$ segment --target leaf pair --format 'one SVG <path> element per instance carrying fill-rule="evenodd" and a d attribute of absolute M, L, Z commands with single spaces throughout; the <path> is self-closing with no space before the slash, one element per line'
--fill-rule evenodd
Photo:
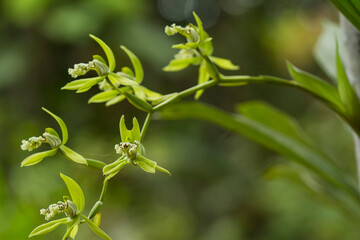
<path fill-rule="evenodd" d="M 21 167 L 26 166 L 31 166 L 36 164 L 42 161 L 44 158 L 53 156 L 60 150 L 62 154 L 70 160 L 77 163 L 81 164 L 88 165 L 86 159 L 82 156 L 66 146 L 64 145 L 67 143 L 68 139 L 68 131 L 66 126 L 63 120 L 59 117 L 48 110 L 44 108 L 42 108 L 42 109 L 54 118 L 58 123 L 61 129 L 62 135 L 62 139 L 61 144 L 57 146 L 50 150 L 33 154 L 24 159 L 21 164 Z M 47 128 L 45 132 L 49 133 L 54 136 L 57 137 L 59 136 L 57 132 L 51 128 Z"/>
<path fill-rule="evenodd" d="M 76 236 L 78 231 L 78 226 L 80 223 L 81 217 L 87 223 L 94 233 L 103 239 L 108 240 L 112 239 L 103 231 L 88 218 L 82 214 L 85 204 L 85 198 L 82 190 L 80 186 L 72 179 L 64 174 L 60 173 L 60 175 L 67 187 L 72 201 L 76 206 L 77 210 L 76 214 L 72 217 L 67 217 L 52 221 L 48 222 L 37 227 L 30 233 L 29 237 L 37 236 L 45 234 L 55 230 L 58 226 L 62 225 L 66 225 L 67 229 L 62 239 L 65 240 L 70 236 L 74 240 Z"/>

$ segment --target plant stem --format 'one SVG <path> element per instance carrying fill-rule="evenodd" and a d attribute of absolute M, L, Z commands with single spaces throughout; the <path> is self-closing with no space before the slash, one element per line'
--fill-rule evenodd
<path fill-rule="evenodd" d="M 103 181 L 103 185 L 101 193 L 99 200 L 99 201 L 103 202 L 107 188 L 108 182 L 106 179 Z"/>
<path fill-rule="evenodd" d="M 147 115 L 142 128 L 140 138 L 140 142 L 142 142 L 146 134 L 149 124 L 150 124 L 153 113 L 154 112 L 149 112 Z"/>
<path fill-rule="evenodd" d="M 179 93 L 173 97 L 153 107 L 153 110 L 154 112 L 159 110 L 168 105 L 185 97 L 191 95 L 195 93 L 199 90 L 207 89 L 208 88 L 216 85 L 219 83 L 215 80 L 210 80 L 210 81 L 194 86 L 183 91 Z"/>

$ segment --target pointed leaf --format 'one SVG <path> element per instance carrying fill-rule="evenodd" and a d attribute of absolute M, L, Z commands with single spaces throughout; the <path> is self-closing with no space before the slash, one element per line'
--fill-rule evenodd
<path fill-rule="evenodd" d="M 127 98 L 123 95 L 118 95 L 120 96 L 117 96 L 110 100 L 106 102 L 105 106 L 108 107 L 116 104 L 124 100 L 125 99 Z"/>
<path fill-rule="evenodd" d="M 339 54 L 338 50 L 337 48 L 336 55 L 337 74 L 338 82 L 338 89 L 340 97 L 341 100 L 345 108 L 346 114 L 351 117 L 355 121 L 359 121 L 360 119 L 360 105 L 358 97 L 353 87 L 351 86 L 344 67 Z"/>
<path fill-rule="evenodd" d="M 201 61 L 201 59 L 197 57 L 192 57 L 194 58 L 189 58 L 177 59 L 171 60 L 169 64 L 162 69 L 164 71 L 171 72 L 178 71 L 182 70 L 186 68 L 191 64 L 199 64 Z"/>
<path fill-rule="evenodd" d="M 132 79 L 127 78 L 121 75 L 118 75 L 114 73 L 110 73 L 108 76 L 109 79 L 113 82 L 117 82 L 121 84 L 122 85 L 127 86 L 131 86 L 138 85 L 138 83 L 137 82 L 132 80 Z"/>
<path fill-rule="evenodd" d="M 133 121 L 133 126 L 131 130 L 128 130 L 125 123 L 125 119 L 124 115 L 123 115 L 120 120 L 119 125 L 121 140 L 123 142 L 133 142 L 136 140 L 140 142 L 140 129 L 139 124 L 136 118 L 134 116 Z"/>
<path fill-rule="evenodd" d="M 36 153 L 31 155 L 24 159 L 21 164 L 21 167 L 27 166 L 31 166 L 36 164 L 40 162 L 46 157 L 54 156 L 57 152 L 58 149 L 52 149 L 52 150 Z"/>
<path fill-rule="evenodd" d="M 88 103 L 99 103 L 106 102 L 112 99 L 118 95 L 120 93 L 116 90 L 111 90 L 107 91 L 101 92 L 95 95 L 89 99 Z"/>
<path fill-rule="evenodd" d="M 87 79 L 83 79 L 75 80 L 66 84 L 65 86 L 60 89 L 62 90 L 77 90 L 83 86 L 83 84 L 84 84 L 90 80 L 94 78 L 85 78 Z"/>
<path fill-rule="evenodd" d="M 91 34 L 90 33 L 90 37 L 94 39 L 101 47 L 105 53 L 106 54 L 109 65 L 109 71 L 112 72 L 115 68 L 116 63 L 115 62 L 115 58 L 113 53 L 110 47 L 106 44 L 99 38 Z"/>
<path fill-rule="evenodd" d="M 324 99 L 331 103 L 336 107 L 339 109 L 343 109 L 340 99 L 339 95 L 335 87 L 334 87 L 328 83 L 317 77 L 299 69 L 294 66 L 290 63 L 288 61 L 288 68 L 289 72 L 292 77 L 298 84 L 306 89 L 312 93 L 319 96 Z"/>
<path fill-rule="evenodd" d="M 228 70 L 238 70 L 239 68 L 239 66 L 235 65 L 231 62 L 232 61 L 227 59 L 216 57 L 211 56 L 210 59 L 218 66 L 223 69 Z"/>
<path fill-rule="evenodd" d="M 76 163 L 82 164 L 87 166 L 88 164 L 85 158 L 81 155 L 77 153 L 71 149 L 65 146 L 66 145 L 61 145 L 60 148 L 61 151 L 67 158 Z"/>
<path fill-rule="evenodd" d="M 70 233 L 70 236 L 72 239 L 76 239 L 75 238 L 78 232 L 78 225 L 75 225 L 72 229 Z"/>
<path fill-rule="evenodd" d="M 98 55 L 93 55 L 93 59 L 95 59 L 105 64 L 106 64 L 106 62 L 102 56 Z"/>
<path fill-rule="evenodd" d="M 54 129 L 50 128 L 46 128 L 45 131 L 45 132 L 55 136 L 59 138 L 60 138 L 59 135 Z"/>
<path fill-rule="evenodd" d="M 82 190 L 80 187 L 74 180 L 67 176 L 61 173 L 60 174 L 61 177 L 65 183 L 67 187 L 73 202 L 77 207 L 78 213 L 80 213 L 83 211 L 85 204 L 85 198 Z"/>
<path fill-rule="evenodd" d="M 198 81 L 198 85 L 206 82 L 210 79 L 210 75 L 208 74 L 206 66 L 206 62 L 204 61 L 203 61 L 200 66 L 199 68 Z M 204 90 L 202 89 L 203 90 L 198 90 L 195 95 L 195 100 L 198 100 L 201 96 L 203 94 Z"/>
<path fill-rule="evenodd" d="M 93 87 L 95 85 L 102 81 L 106 76 L 97 76 L 99 77 L 89 78 L 87 82 L 82 85 L 76 92 L 77 93 L 82 93 L 87 91 Z"/>
<path fill-rule="evenodd" d="M 151 173 L 155 173 L 155 171 L 157 164 L 155 161 L 150 160 L 145 157 L 141 155 L 137 155 L 135 159 L 134 158 L 134 163 L 138 164 L 144 171 Z"/>
<path fill-rule="evenodd" d="M 66 125 L 62 119 L 45 108 L 43 106 L 42 109 L 43 110 L 53 117 L 58 123 L 61 129 L 62 133 L 62 144 L 66 144 L 66 143 L 68 139 L 68 131 Z"/>
<path fill-rule="evenodd" d="M 152 110 L 152 106 L 147 102 L 132 94 L 127 92 L 124 92 L 124 94 L 130 103 L 137 108 L 143 111 L 147 112 L 151 112 Z"/>
<path fill-rule="evenodd" d="M 93 223 L 90 219 L 83 215 L 80 216 L 86 221 L 86 222 L 89 226 L 92 231 L 100 237 L 105 240 L 111 240 L 111 239 L 106 233 Z"/>
<path fill-rule="evenodd" d="M 30 233 L 29 238 L 35 236 L 42 235 L 50 232 L 54 230 L 59 226 L 62 224 L 66 224 L 68 222 L 68 218 L 64 218 L 56 220 L 49 222 L 48 222 L 37 227 Z"/>
<path fill-rule="evenodd" d="M 128 49 L 124 46 L 121 46 L 121 49 L 127 54 L 131 61 L 135 72 L 136 82 L 140 84 L 142 81 L 144 76 L 142 64 L 141 63 L 135 54 Z"/>
<path fill-rule="evenodd" d="M 94 223 L 98 228 L 100 226 L 101 222 L 101 213 L 99 212 L 95 215 L 94 219 Z"/>

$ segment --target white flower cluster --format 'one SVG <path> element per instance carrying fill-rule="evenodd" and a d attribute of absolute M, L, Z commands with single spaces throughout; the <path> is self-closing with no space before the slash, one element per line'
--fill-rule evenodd
<path fill-rule="evenodd" d="M 22 140 L 21 149 L 25 151 L 26 150 L 31 151 L 41 146 L 41 145 L 45 140 L 45 138 L 41 136 L 37 137 L 32 137 L 27 140 Z"/>
<path fill-rule="evenodd" d="M 138 148 L 140 144 L 139 142 L 135 140 L 133 144 L 128 142 L 121 142 L 120 144 L 116 144 L 115 147 L 116 153 L 119 154 L 125 154 L 130 160 L 134 159 L 137 155 Z"/>
<path fill-rule="evenodd" d="M 199 56 L 198 52 L 194 49 L 182 49 L 176 54 L 175 54 L 174 58 L 177 59 L 188 59 L 192 58 L 197 57 Z"/>
<path fill-rule="evenodd" d="M 94 59 L 94 60 L 87 63 L 82 63 L 76 64 L 75 63 L 74 68 L 69 68 L 68 70 L 68 74 L 71 75 L 72 78 L 77 78 L 77 77 L 85 75 L 89 70 L 96 70 L 99 75 L 104 75 L 109 72 L 108 66 L 104 63 L 96 59 Z"/>
<path fill-rule="evenodd" d="M 59 202 L 55 204 L 51 204 L 47 209 L 41 209 L 40 211 L 40 215 L 44 215 L 45 216 L 45 220 L 49 220 L 59 213 L 63 213 L 65 208 L 66 208 L 66 204 L 62 202 Z"/>
<path fill-rule="evenodd" d="M 168 35 L 174 35 L 178 33 L 182 35 L 187 38 L 188 42 L 196 42 L 198 41 L 200 37 L 199 34 L 193 26 L 189 25 L 185 26 L 187 27 L 183 27 L 176 25 L 175 23 L 170 26 L 166 26 L 165 29 L 165 33 Z"/>

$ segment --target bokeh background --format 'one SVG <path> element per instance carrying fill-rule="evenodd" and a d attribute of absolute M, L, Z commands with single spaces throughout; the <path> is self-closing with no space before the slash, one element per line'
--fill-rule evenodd
<path fill-rule="evenodd" d="M 196 83 L 197 70 L 193 67 L 178 73 L 166 73 L 161 70 L 177 51 L 170 47 L 183 39 L 164 35 L 164 26 L 172 23 L 185 24 L 193 21 L 191 13 L 194 9 L 203 20 L 206 29 L 213 38 L 216 56 L 228 58 L 242 67 L 236 74 L 269 74 L 288 78 L 285 59 L 306 70 L 325 77 L 313 58 L 313 47 L 320 32 L 323 19 L 339 20 L 335 8 L 324 0 L 110 0 L 1 0 L 0 12 L 0 239 L 25 240 L 34 227 L 44 222 L 38 210 L 62 199 L 67 190 L 59 175 L 60 171 L 78 181 L 85 192 L 88 210 L 98 197 L 101 189 L 102 177 L 100 172 L 73 164 L 60 156 L 45 160 L 34 167 L 20 168 L 20 162 L 29 154 L 20 150 L 21 140 L 40 135 L 46 126 L 57 128 L 56 122 L 40 109 L 43 105 L 63 118 L 68 126 L 70 135 L 69 146 L 87 157 L 100 159 L 109 163 L 115 159 L 114 145 L 119 142 L 118 121 L 123 113 L 129 118 L 136 116 L 142 122 L 145 116 L 126 102 L 107 108 L 102 104 L 87 104 L 87 100 L 98 91 L 94 89 L 83 94 L 59 90 L 72 79 L 67 75 L 67 69 L 77 62 L 88 62 L 93 54 L 104 54 L 95 42 L 87 36 L 91 33 L 101 38 L 114 49 L 118 66 L 129 66 L 130 62 L 119 48 L 120 43 L 134 51 L 141 60 L 145 71 L 144 85 L 159 92 L 167 93 L 184 89 Z M 140 240 L 216 240 L 234 240 L 245 239 L 258 240 L 283 239 L 302 240 L 359 239 L 360 231 L 357 224 L 338 212 L 334 207 L 317 201 L 302 189 L 283 178 L 269 182 L 262 174 L 270 166 L 288 161 L 237 135 L 207 123 L 195 121 L 163 121 L 159 119 L 151 123 L 145 142 L 148 157 L 170 170 L 173 175 L 169 177 L 162 173 L 151 175 L 133 167 L 124 168 L 110 183 L 102 212 L 103 218 L 101 226 L 113 239 Z M 341 121 L 331 112 L 312 98 L 293 89 L 281 87 L 256 85 L 237 88 L 214 88 L 206 91 L 201 100 L 232 112 L 237 103 L 256 99 L 267 101 L 296 118 L 313 138 L 348 172 L 354 174 L 354 160 L 351 134 Z M 77 239 L 98 239 L 84 224 L 80 229 Z M 35 239 L 60 239 L 65 230 L 60 228 L 52 233 Z"/>

